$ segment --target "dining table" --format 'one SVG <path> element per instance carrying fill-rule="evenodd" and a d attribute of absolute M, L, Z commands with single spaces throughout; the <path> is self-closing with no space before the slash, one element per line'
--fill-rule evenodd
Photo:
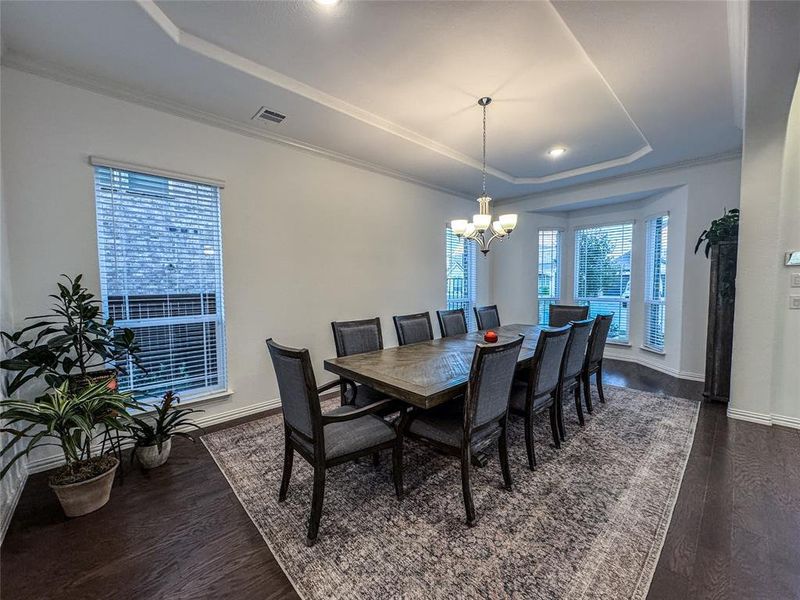
<path fill-rule="evenodd" d="M 367 385 L 393 398 L 398 399 L 418 408 L 429 409 L 461 395 L 465 392 L 476 345 L 488 343 L 484 341 L 485 331 L 477 331 L 369 352 L 324 360 L 324 369 L 354 382 Z M 511 324 L 493 328 L 498 337 L 497 343 L 510 342 L 523 334 L 524 338 L 518 360 L 518 369 L 525 369 L 531 364 L 542 327 L 537 325 L 521 324 Z"/>

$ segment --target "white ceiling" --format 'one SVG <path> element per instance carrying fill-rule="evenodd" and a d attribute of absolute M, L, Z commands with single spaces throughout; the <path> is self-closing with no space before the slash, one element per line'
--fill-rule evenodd
<path fill-rule="evenodd" d="M 496 198 L 516 197 L 560 186 L 737 150 L 742 140 L 737 126 L 731 56 L 726 3 L 720 2 L 345 2 L 328 8 L 309 2 L 167 1 L 115 2 L 32 2 L 1 2 L 4 63 L 100 87 L 238 129 L 276 137 L 472 197 L 480 188 L 480 96 L 489 95 L 494 99 L 488 110 L 489 193 Z M 261 105 L 288 115 L 282 124 L 257 124 L 250 119 Z M 558 160 L 550 158 L 546 151 L 557 144 L 570 150 Z"/>

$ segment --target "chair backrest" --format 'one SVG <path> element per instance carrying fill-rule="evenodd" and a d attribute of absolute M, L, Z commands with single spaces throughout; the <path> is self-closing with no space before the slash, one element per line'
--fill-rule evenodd
<path fill-rule="evenodd" d="M 309 352 L 305 349 L 295 349 L 282 346 L 276 343 L 270 338 L 266 342 L 276 374 L 284 419 L 286 424 L 312 441 L 322 437 L 321 411 L 317 387 Z"/>
<path fill-rule="evenodd" d="M 467 431 L 480 427 L 505 415 L 508 409 L 511 389 L 518 358 L 523 341 L 523 336 L 509 343 L 477 345 L 473 357 L 465 406 Z"/>
<path fill-rule="evenodd" d="M 336 347 L 337 357 L 341 357 L 384 349 L 383 348 L 382 331 L 379 317 L 370 319 L 335 322 L 331 323 Z"/>
<path fill-rule="evenodd" d="M 587 366 L 599 363 L 602 359 L 605 346 L 614 314 L 608 315 L 598 315 L 595 319 L 591 334 L 589 338 L 587 354 Z"/>
<path fill-rule="evenodd" d="M 586 319 L 572 322 L 563 361 L 562 373 L 563 379 L 573 378 L 580 374 L 584 366 L 588 342 L 593 326 L 594 320 L 590 319 Z"/>
<path fill-rule="evenodd" d="M 578 321 L 587 319 L 589 310 L 589 306 L 561 305 L 551 304 L 549 307 L 549 326 L 554 327 L 562 327 L 573 321 Z"/>
<path fill-rule="evenodd" d="M 539 336 L 533 359 L 533 364 L 530 370 L 530 376 L 528 394 L 535 398 L 553 390 L 558 386 L 561 374 L 561 366 L 570 332 L 571 325 L 556 329 L 542 330 Z"/>
<path fill-rule="evenodd" d="M 474 307 L 474 309 L 478 330 L 484 330 L 500 327 L 499 313 L 496 305 L 491 305 L 493 306 Z"/>
<path fill-rule="evenodd" d="M 449 310 L 437 310 L 437 316 L 442 337 L 447 337 L 455 335 L 464 334 L 468 332 L 466 317 L 463 308 Z"/>
<path fill-rule="evenodd" d="M 397 334 L 398 342 L 400 346 L 431 340 L 433 339 L 433 332 L 429 312 L 395 316 L 393 318 Z"/>

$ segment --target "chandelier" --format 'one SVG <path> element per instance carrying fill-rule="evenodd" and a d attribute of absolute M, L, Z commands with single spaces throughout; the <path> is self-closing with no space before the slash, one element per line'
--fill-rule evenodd
<path fill-rule="evenodd" d="M 496 239 L 508 237 L 517 225 L 517 214 L 500 215 L 497 221 L 493 221 L 489 208 L 490 198 L 486 192 L 486 107 L 493 100 L 489 97 L 483 97 L 477 101 L 483 111 L 483 138 L 482 171 L 482 194 L 477 200 L 479 204 L 479 213 L 474 215 L 471 223 L 465 219 L 459 219 L 451 221 L 451 230 L 459 237 L 476 243 L 484 255 L 488 254 L 492 242 Z"/>

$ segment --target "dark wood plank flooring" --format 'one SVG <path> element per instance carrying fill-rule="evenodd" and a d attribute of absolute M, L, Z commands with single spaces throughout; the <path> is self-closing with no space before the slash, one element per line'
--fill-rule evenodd
<path fill-rule="evenodd" d="M 177 439 L 168 465 L 149 473 L 129 469 L 123 484 L 115 489 L 110 503 L 96 514 L 75 520 L 65 520 L 43 474 L 31 475 L 0 551 L 0 595 L 4 600 L 85 599 L 257 599 L 298 598 L 290 584 L 203 445 Z M 727 420 L 723 405 L 707 404 L 702 407 L 695 440 L 668 535 L 649 594 L 649 599 L 800 599 L 800 431 Z M 609 360 L 606 380 L 611 384 L 699 399 L 702 385 L 677 379 L 634 365 Z"/>

